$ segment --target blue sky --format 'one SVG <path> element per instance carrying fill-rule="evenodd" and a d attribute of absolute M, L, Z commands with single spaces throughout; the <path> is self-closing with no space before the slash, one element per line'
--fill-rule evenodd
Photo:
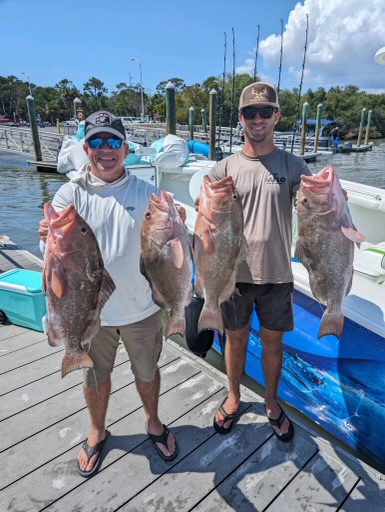
<path fill-rule="evenodd" d="M 284 26 L 281 88 L 292 88 L 299 85 L 304 52 L 306 21 L 306 13 L 309 17 L 308 45 L 303 89 L 352 84 L 372 92 L 385 90 L 385 67 L 374 63 L 374 53 L 385 44 L 385 0 L 304 0 L 300 2 L 289 0 L 250 1 L 226 0 L 163 0 L 95 0 L 84 2 L 69 0 L 0 0 L 2 54 L 0 62 L 0 76 L 13 75 L 41 86 L 53 86 L 62 79 L 69 78 L 82 92 L 84 83 L 93 76 L 103 81 L 110 93 L 121 82 L 136 84 L 140 82 L 139 65 L 129 57 L 135 57 L 141 62 L 144 89 L 153 94 L 158 83 L 173 77 L 181 78 L 188 85 L 222 74 L 224 65 L 224 33 L 227 33 L 227 71 L 232 72 L 232 27 L 235 31 L 236 49 L 236 67 L 239 72 L 253 72 L 257 30 L 260 24 L 260 38 L 258 70 L 264 79 L 276 84 L 278 79 L 281 38 L 281 18 Z"/>

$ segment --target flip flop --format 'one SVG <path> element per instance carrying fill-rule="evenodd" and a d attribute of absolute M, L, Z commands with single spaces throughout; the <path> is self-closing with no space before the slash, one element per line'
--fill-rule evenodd
<path fill-rule="evenodd" d="M 82 447 L 85 452 L 87 456 L 87 464 L 94 454 L 98 453 L 98 455 L 93 468 L 89 471 L 85 471 L 80 468 L 79 461 L 77 461 L 77 471 L 83 478 L 88 478 L 95 474 L 99 469 L 102 459 L 103 448 L 106 440 L 110 433 L 107 429 L 105 432 L 105 438 L 93 447 L 89 446 L 87 440 L 83 441 Z"/>
<path fill-rule="evenodd" d="M 221 427 L 216 421 L 216 415 L 214 416 L 213 425 L 215 430 L 220 434 L 224 435 L 230 433 L 232 429 L 233 425 L 238 417 L 238 409 L 235 413 L 231 414 L 228 414 L 224 408 L 224 404 L 226 401 L 228 397 L 226 397 L 221 404 L 218 410 L 220 411 L 224 419 Z M 232 422 L 228 428 L 224 428 L 223 425 L 230 420 L 232 420 Z"/>
<path fill-rule="evenodd" d="M 289 429 L 287 433 L 280 435 L 278 434 L 274 428 L 273 427 L 273 431 L 277 438 L 282 442 L 288 442 L 293 438 L 294 434 L 294 427 L 291 421 L 287 416 L 280 405 L 278 404 L 279 407 L 281 411 L 280 415 L 278 419 L 273 419 L 267 416 L 267 418 L 271 425 L 276 427 L 281 428 L 282 425 L 285 419 L 287 418 L 289 422 Z"/>
<path fill-rule="evenodd" d="M 152 441 L 157 452 L 161 458 L 167 461 L 171 461 L 171 460 L 175 459 L 178 453 L 178 447 L 176 443 L 175 451 L 172 455 L 168 456 L 165 455 L 156 443 L 164 444 L 163 445 L 167 448 L 167 444 L 168 436 L 170 432 L 168 428 L 163 424 L 164 429 L 161 435 L 157 435 L 149 433 L 146 427 L 146 430 L 148 435 L 151 441 Z"/>

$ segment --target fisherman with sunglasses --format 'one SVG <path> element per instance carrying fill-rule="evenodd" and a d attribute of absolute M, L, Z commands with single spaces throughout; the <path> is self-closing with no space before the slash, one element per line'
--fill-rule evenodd
<path fill-rule="evenodd" d="M 244 88 L 240 96 L 239 111 L 239 120 L 243 127 L 245 142 L 243 150 L 232 155 L 216 164 L 208 175 L 217 180 L 231 175 L 241 198 L 244 216 L 244 233 L 248 246 L 249 256 L 238 266 L 236 290 L 229 300 L 222 304 L 222 313 L 226 330 L 225 360 L 229 382 L 229 395 L 221 404 L 214 418 L 214 429 L 222 435 L 230 432 L 237 418 L 240 404 L 240 384 L 245 362 L 251 315 L 254 309 L 260 322 L 260 337 L 263 351 L 262 365 L 266 387 L 265 405 L 268 419 L 277 438 L 284 442 L 290 441 L 294 434 L 294 427 L 277 401 L 278 388 L 282 366 L 282 341 L 285 332 L 293 330 L 293 308 L 292 304 L 293 278 L 291 266 L 292 212 L 294 198 L 299 188 L 301 175 L 312 175 L 303 159 L 275 146 L 274 141 L 274 129 L 280 118 L 278 94 L 274 86 L 263 82 L 256 82 Z"/>
<path fill-rule="evenodd" d="M 164 460 L 173 460 L 178 452 L 175 438 L 158 417 L 158 406 L 160 383 L 158 363 L 162 348 L 162 326 L 160 308 L 153 302 L 150 286 L 140 271 L 140 232 L 142 219 L 152 193 L 160 193 L 157 188 L 131 174 L 123 165 L 129 151 L 124 127 L 120 119 L 107 111 L 100 111 L 90 115 L 85 121 L 85 140 L 83 148 L 89 159 L 57 192 L 52 203 L 56 210 L 61 210 L 72 203 L 80 215 L 91 227 L 98 241 L 105 266 L 117 286 L 101 312 L 101 330 L 92 340 L 89 353 L 95 368 L 84 370 L 83 384 L 85 397 L 90 416 L 90 431 L 80 450 L 77 463 L 77 472 L 84 477 L 90 477 L 98 471 L 101 462 L 104 443 L 109 433 L 105 427 L 107 409 L 111 388 L 111 375 L 120 338 L 127 349 L 137 389 L 141 398 L 146 417 L 146 430 L 158 453 Z M 44 243 L 48 233 L 48 225 L 44 219 L 40 222 L 39 233 Z M 182 220 L 185 212 L 180 211 Z"/>

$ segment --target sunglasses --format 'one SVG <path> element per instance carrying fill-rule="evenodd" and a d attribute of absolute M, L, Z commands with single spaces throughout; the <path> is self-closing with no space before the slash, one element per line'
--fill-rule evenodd
<path fill-rule="evenodd" d="M 88 141 L 88 145 L 93 149 L 100 149 L 102 148 L 105 141 L 106 141 L 109 148 L 110 149 L 120 149 L 123 143 L 123 140 L 114 138 L 108 138 L 96 137 L 98 138 L 93 138 Z"/>
<path fill-rule="evenodd" d="M 272 107 L 254 107 L 250 108 L 246 108 L 242 110 L 242 114 L 245 120 L 251 120 L 253 119 L 259 114 L 262 119 L 270 119 L 273 115 L 275 111 L 276 110 Z"/>

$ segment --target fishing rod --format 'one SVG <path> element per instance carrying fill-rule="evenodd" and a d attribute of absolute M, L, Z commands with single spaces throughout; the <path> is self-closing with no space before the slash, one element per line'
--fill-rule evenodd
<path fill-rule="evenodd" d="M 231 155 L 232 144 L 232 140 L 233 130 L 232 126 L 233 116 L 234 105 L 235 89 L 235 32 L 233 27 L 232 26 L 233 42 L 233 61 L 232 82 L 231 97 L 230 112 L 230 116 L 229 123 L 230 131 L 229 152 Z"/>
<path fill-rule="evenodd" d="M 291 149 L 291 153 L 293 153 L 294 147 L 294 142 L 297 129 L 297 122 L 296 122 L 299 114 L 302 89 L 304 73 L 306 59 L 307 45 L 308 39 L 308 35 L 309 17 L 307 13 L 306 15 L 306 24 L 305 39 L 304 52 L 302 68 L 300 85 L 299 86 L 299 90 L 298 99 L 295 116 L 294 125 L 294 131 L 292 141 Z"/>
<path fill-rule="evenodd" d="M 254 83 L 256 81 L 257 71 L 258 54 L 259 50 L 260 32 L 260 25 L 258 25 L 257 30 L 257 38 L 255 56 L 255 61 L 254 68 L 253 79 Z"/>
<path fill-rule="evenodd" d="M 226 71 L 226 65 L 227 43 L 227 35 L 225 31 L 224 34 L 224 64 L 222 77 L 222 81 L 221 96 L 219 114 L 219 121 L 218 142 L 218 146 L 220 146 L 221 134 L 222 123 L 223 117 L 225 89 Z"/>
<path fill-rule="evenodd" d="M 282 68 L 283 46 L 283 21 L 281 18 L 281 41 L 280 54 L 279 73 L 277 88 L 277 92 L 279 93 L 280 89 L 281 76 Z"/>

